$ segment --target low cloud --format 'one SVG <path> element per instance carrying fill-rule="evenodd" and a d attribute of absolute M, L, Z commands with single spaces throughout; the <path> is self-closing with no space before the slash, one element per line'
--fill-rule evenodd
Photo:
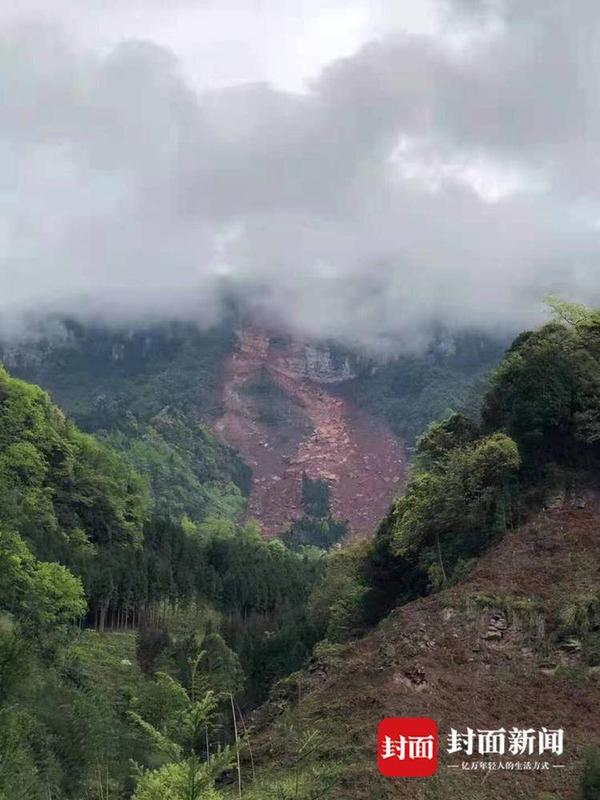
<path fill-rule="evenodd" d="M 372 352 L 389 353 L 420 348 L 438 325 L 506 333 L 541 320 L 543 296 L 550 292 L 593 303 L 600 299 L 600 91 L 600 7 L 594 2 L 507 0 L 503 3 L 457 0 L 442 5 L 448 36 L 390 34 L 329 65 L 304 93 L 290 93 L 260 83 L 198 93 L 183 77 L 175 55 L 150 42 L 127 41 L 102 56 L 71 45 L 57 29 L 14 27 L 0 35 L 0 313 L 4 330 L 16 330 L 33 317 L 55 314 L 120 322 L 178 318 L 209 325 L 219 320 L 225 302 L 234 297 L 249 312 L 281 323 L 302 335 L 330 337 Z"/>

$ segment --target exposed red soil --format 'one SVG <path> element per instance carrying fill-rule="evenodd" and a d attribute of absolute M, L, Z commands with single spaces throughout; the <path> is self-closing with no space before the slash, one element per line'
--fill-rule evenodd
<path fill-rule="evenodd" d="M 556 633 L 561 610 L 571 599 L 597 593 L 600 570 L 599 504 L 591 502 L 585 509 L 569 508 L 543 513 L 529 524 L 511 534 L 485 555 L 465 583 L 399 608 L 365 638 L 323 654 L 306 672 L 294 675 L 279 685 L 270 702 L 256 714 L 257 729 L 253 740 L 256 764 L 282 762 L 281 732 L 289 719 L 300 720 L 307 730 L 318 729 L 326 742 L 321 758 L 345 765 L 340 780 L 330 796 L 334 800 L 429 800 L 440 797 L 456 800 L 575 800 L 586 746 L 600 743 L 600 667 L 587 667 L 581 652 L 565 649 Z M 539 728 L 543 727 L 564 729 L 564 754 L 548 757 L 549 770 L 526 772 L 473 772 L 460 769 L 461 757 L 446 754 L 446 734 L 452 729 Z M 391 780 L 377 774 L 374 739 L 380 718 L 432 716 L 441 731 L 440 766 L 435 781 Z M 490 637 L 489 630 L 498 614 L 504 617 L 506 628 Z M 532 620 L 517 609 L 534 605 L 537 610 Z"/>
<path fill-rule="evenodd" d="M 302 343 L 272 344 L 267 333 L 250 328 L 241 332 L 238 346 L 225 365 L 222 383 L 223 414 L 214 424 L 214 429 L 225 442 L 238 450 L 253 470 L 254 479 L 250 502 L 250 513 L 259 520 L 267 537 L 284 531 L 292 520 L 302 517 L 301 488 L 303 471 L 312 479 L 324 479 L 331 485 L 332 513 L 339 519 L 348 519 L 352 535 L 363 536 L 372 533 L 396 494 L 404 473 L 404 456 L 402 447 L 389 428 L 335 393 L 332 383 L 317 383 L 307 377 Z M 258 416 L 248 393 L 254 381 L 266 375 L 281 392 L 287 418 L 277 424 Z"/>

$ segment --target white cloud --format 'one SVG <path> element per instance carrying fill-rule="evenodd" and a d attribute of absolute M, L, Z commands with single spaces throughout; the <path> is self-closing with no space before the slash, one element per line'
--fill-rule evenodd
<path fill-rule="evenodd" d="M 0 312 L 11 324 L 28 314 L 55 312 L 123 319 L 174 316 L 210 322 L 219 316 L 224 290 L 297 330 L 384 351 L 421 346 L 435 323 L 508 330 L 539 319 L 541 297 L 551 291 L 594 302 L 599 300 L 600 161 L 596 153 L 600 129 L 599 57 L 600 6 L 583 0 L 576 15 L 567 0 L 542 6 L 533 0 L 510 0 L 490 6 L 481 0 L 456 0 L 437 15 L 390 17 L 382 4 L 329 2 L 300 4 L 264 2 L 262 17 L 247 3 L 180 2 L 175 15 L 160 3 L 90 3 L 75 21 L 73 4 L 63 0 L 55 9 L 62 35 L 41 27 L 6 31 L 0 41 L 2 104 L 0 108 Z M 215 58 L 204 82 L 193 77 L 186 46 L 197 39 L 199 59 Z M 135 33 L 156 41 L 112 44 Z M 198 18 L 207 24 L 197 35 L 193 23 Z M 279 87 L 255 81 L 278 78 Z"/>
<path fill-rule="evenodd" d="M 42 0 L 19 0 L 18 4 L 0 11 L 0 21 L 54 24 L 58 21 L 68 36 L 104 54 L 125 39 L 141 39 L 155 42 L 177 54 L 186 78 L 198 89 L 216 88 L 250 82 L 267 82 L 279 88 L 291 91 L 302 91 L 327 63 L 341 57 L 349 56 L 370 39 L 397 30 L 416 32 L 433 32 L 437 26 L 437 17 L 431 0 L 390 4 L 388 0 L 118 0 L 53 0 L 51 8 Z"/>

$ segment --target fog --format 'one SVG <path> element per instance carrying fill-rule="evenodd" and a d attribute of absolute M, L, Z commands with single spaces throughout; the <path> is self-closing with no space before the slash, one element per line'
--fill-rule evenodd
<path fill-rule="evenodd" d="M 373 353 L 388 354 L 422 348 L 436 327 L 509 333 L 544 319 L 543 298 L 549 293 L 596 304 L 600 299 L 600 63 L 600 6 L 591 0 L 526 0 L 405 3 L 403 13 L 385 13 L 384 4 L 364 2 L 222 2 L 139 3 L 90 2 L 80 15 L 81 3 L 58 1 L 51 19 L 45 18 L 41 2 L 26 0 L 17 12 L 0 11 L 0 324 L 4 333 L 19 333 L 35 319 L 51 314 L 121 323 L 183 318 L 205 326 L 216 323 L 232 298 L 247 312 L 304 336 L 329 337 Z"/>

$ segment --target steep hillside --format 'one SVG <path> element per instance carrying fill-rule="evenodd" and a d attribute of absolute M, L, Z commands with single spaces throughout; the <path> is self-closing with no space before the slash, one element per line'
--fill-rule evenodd
<path fill-rule="evenodd" d="M 230 692 L 241 707 L 263 701 L 274 681 L 299 668 L 321 634 L 306 613 L 308 597 L 321 572 L 320 557 L 292 552 L 281 541 L 266 541 L 254 523 L 239 528 L 226 516 L 196 524 L 187 517 L 181 524 L 153 516 L 147 482 L 129 465 L 128 459 L 91 435 L 80 432 L 40 388 L 13 378 L 0 366 L 0 800 L 74 800 L 131 797 L 137 782 L 131 763 L 153 769 L 164 763 L 155 740 L 146 736 L 135 714 L 179 734 L 186 720 L 176 719 L 185 689 L 191 683 L 219 693 L 204 700 L 221 745 L 230 740 Z M 200 772 L 208 759 L 189 754 Z M 176 795 L 158 792 L 160 800 Z"/>
<path fill-rule="evenodd" d="M 251 477 L 249 469 L 230 448 L 224 447 L 200 421 L 213 410 L 221 363 L 234 345 L 233 329 L 227 321 L 207 332 L 193 325 L 174 322 L 153 325 L 116 328 L 80 324 L 69 320 L 46 322 L 22 341 L 0 342 L 0 363 L 4 362 L 13 374 L 42 386 L 74 421 L 86 431 L 100 435 L 113 447 L 123 452 L 132 465 L 148 479 L 151 485 L 155 512 L 178 521 L 184 514 L 196 521 L 212 516 L 236 518 L 243 509 Z"/>
<path fill-rule="evenodd" d="M 284 681 L 257 717 L 252 749 L 261 774 L 272 773 L 248 798 L 280 797 L 276 792 L 296 773 L 298 751 L 293 744 L 309 736 L 313 744 L 298 773 L 303 790 L 336 781 L 328 796 L 336 800 L 382 800 L 404 798 L 460 798 L 464 800 L 542 800 L 575 798 L 584 748 L 600 738 L 600 659 L 582 644 L 587 615 L 599 601 L 600 551 L 600 502 L 592 496 L 541 514 L 486 554 L 465 583 L 399 608 L 362 641 L 325 648 L 307 670 Z M 548 756 L 548 770 L 487 772 L 461 769 L 462 760 L 479 760 L 446 754 L 446 734 L 452 729 L 542 728 L 564 728 L 565 747 L 563 756 Z M 381 778 L 376 767 L 376 728 L 380 719 L 391 716 L 430 716 L 439 722 L 441 761 L 436 778 L 416 780 Z M 504 760 L 535 761 L 529 757 L 506 756 Z"/>
<path fill-rule="evenodd" d="M 348 520 L 352 534 L 363 536 L 372 532 L 397 492 L 404 470 L 404 457 L 401 445 L 387 425 L 371 416 L 345 397 L 335 392 L 335 387 L 353 376 L 349 358 L 336 359 L 329 350 L 275 336 L 248 327 L 241 332 L 238 345 L 225 364 L 222 388 L 223 414 L 214 422 L 214 429 L 226 443 L 238 450 L 252 469 L 254 480 L 250 500 L 250 511 L 261 523 L 267 536 L 281 533 L 292 520 L 302 517 L 301 490 L 303 473 L 313 480 L 320 479 L 330 483 L 334 516 Z"/>
<path fill-rule="evenodd" d="M 24 341 L 0 343 L 0 358 L 15 375 L 43 386 L 81 428 L 104 436 L 112 446 L 124 452 L 134 467 L 150 479 L 157 512 L 179 521 L 183 513 L 195 520 L 226 515 L 235 518 L 243 511 L 254 471 L 250 513 L 261 521 L 268 536 L 281 533 L 302 514 L 301 491 L 302 473 L 331 483 L 332 516 L 349 522 L 353 535 L 371 535 L 402 481 L 405 459 L 400 440 L 410 445 L 431 420 L 451 410 L 477 410 L 482 372 L 499 359 L 501 346 L 485 337 L 467 334 L 447 340 L 439 337 L 426 354 L 379 363 L 328 343 L 298 341 L 280 331 L 248 327 L 236 339 L 233 315 L 209 331 L 178 322 L 116 328 L 80 324 L 71 320 L 47 320 Z"/>
<path fill-rule="evenodd" d="M 344 386 L 344 392 L 360 407 L 385 421 L 402 440 L 408 449 L 414 445 L 416 439 L 432 420 L 444 418 L 451 411 L 460 411 L 475 419 L 478 417 L 481 398 L 485 390 L 485 380 L 490 370 L 496 367 L 509 343 L 509 339 L 488 336 L 476 331 L 466 331 L 449 336 L 441 333 L 433 338 L 427 350 L 419 355 L 404 354 L 382 363 L 363 359 L 357 364 L 356 375 Z"/>
<path fill-rule="evenodd" d="M 47 320 L 21 340 L 0 342 L 0 359 L 13 374 L 41 386 L 52 393 L 54 400 L 75 419 L 78 425 L 87 430 L 108 429 L 122 424 L 124 415 L 129 412 L 141 419 L 147 419 L 168 407 L 182 411 L 200 407 L 203 414 L 209 411 L 214 400 L 216 382 L 222 360 L 231 351 L 234 341 L 232 325 L 227 321 L 206 331 L 197 326 L 173 321 L 144 326 L 137 325 L 114 327 L 79 323 L 67 320 Z"/>

